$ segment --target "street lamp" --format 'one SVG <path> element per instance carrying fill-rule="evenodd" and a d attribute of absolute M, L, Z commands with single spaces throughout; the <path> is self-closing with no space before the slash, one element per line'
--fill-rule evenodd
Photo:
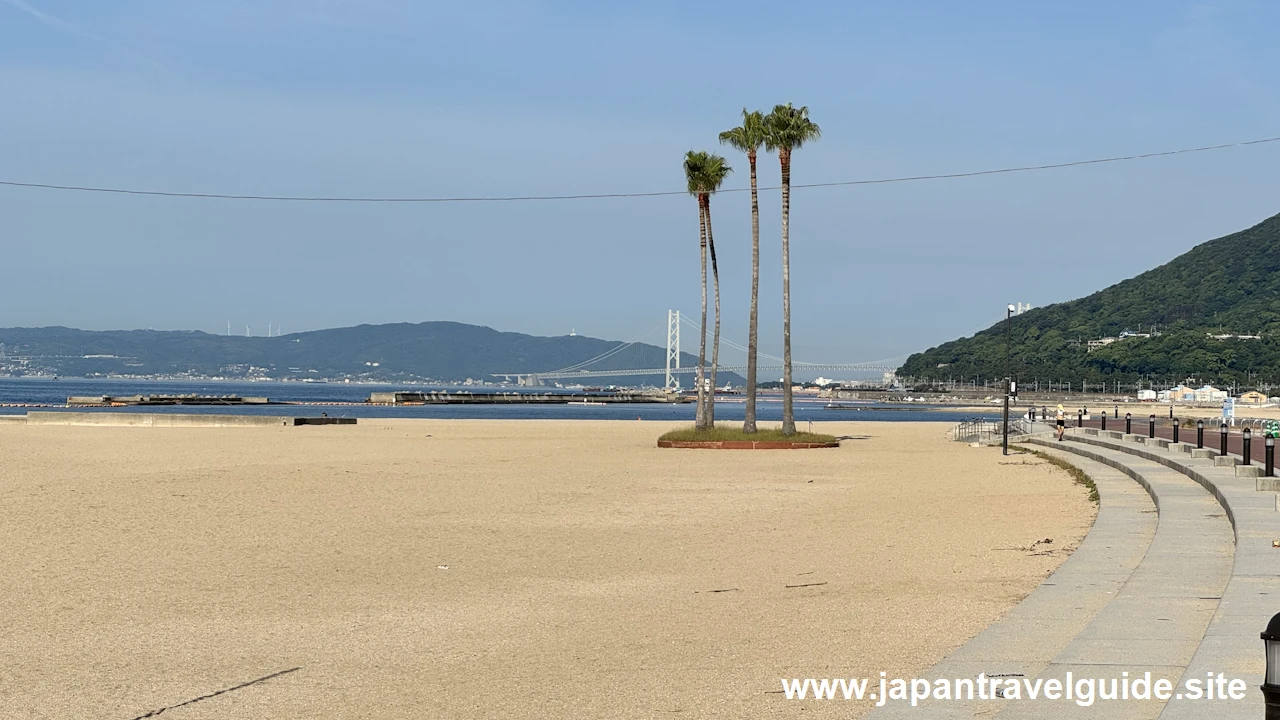
<path fill-rule="evenodd" d="M 1260 635 L 1264 643 L 1266 655 L 1266 669 L 1264 682 L 1261 688 L 1265 702 L 1265 720 L 1280 720 L 1280 614 L 1276 614 L 1270 621 L 1266 630 Z"/>
<path fill-rule="evenodd" d="M 1274 477 L 1274 460 L 1275 440 L 1274 436 L 1269 433 L 1264 437 L 1265 455 L 1265 475 L 1268 477 Z"/>
<path fill-rule="evenodd" d="M 1006 326 L 1005 379 L 1003 411 L 1003 430 L 1002 451 L 1003 455 L 1008 456 L 1008 439 L 1009 409 L 1011 389 L 1010 357 L 1011 353 L 1011 318 L 1015 310 L 1014 304 L 1007 305 Z"/>

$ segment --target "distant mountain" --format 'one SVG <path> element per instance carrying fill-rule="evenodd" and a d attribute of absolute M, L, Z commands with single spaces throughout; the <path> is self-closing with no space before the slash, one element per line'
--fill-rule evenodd
<path fill-rule="evenodd" d="M 1247 382 L 1260 374 L 1272 382 L 1280 379 L 1280 218 L 1278 214 L 1251 228 L 1204 243 L 1167 263 L 1086 297 L 1029 311 L 1012 319 L 1010 326 L 1011 366 L 1021 379 L 1085 380 L 1130 379 L 1147 376 L 1173 381 L 1188 377 Z M 1006 350 L 1005 327 L 1003 321 L 969 338 L 962 338 L 911 356 L 899 372 L 916 378 L 1002 377 Z"/>
<path fill-rule="evenodd" d="M 297 333 L 276 337 L 244 337 L 217 335 L 196 331 L 88 331 L 57 327 L 0 329 L 0 373 L 90 376 L 111 374 L 241 378 L 268 377 L 279 379 L 336 378 L 456 382 L 471 378 L 493 381 L 492 372 L 526 373 L 551 371 L 581 363 L 618 348 L 623 343 L 581 336 L 540 337 L 454 322 L 425 322 L 359 326 Z M 591 370 L 665 367 L 666 348 L 636 343 L 589 366 Z M 586 379 L 583 384 L 662 385 L 662 375 Z M 696 357 L 682 352 L 682 366 L 696 366 Z M 721 373 L 727 382 L 742 384 L 738 375 Z M 681 384 L 692 386 L 692 376 L 686 375 Z"/>

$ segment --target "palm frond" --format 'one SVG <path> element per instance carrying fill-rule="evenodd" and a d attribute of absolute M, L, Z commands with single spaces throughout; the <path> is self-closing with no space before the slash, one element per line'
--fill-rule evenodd
<path fill-rule="evenodd" d="M 768 130 L 765 124 L 765 116 L 759 111 L 749 111 L 744 107 L 742 111 L 743 119 L 742 125 L 720 133 L 719 138 L 720 142 L 730 146 L 744 153 L 749 154 L 759 149 L 766 142 Z"/>
<path fill-rule="evenodd" d="M 708 161 L 709 154 L 704 151 L 695 151 L 691 150 L 686 153 L 683 164 L 684 171 L 687 183 L 687 190 L 692 196 L 703 192 L 704 177 Z"/>
<path fill-rule="evenodd" d="M 684 164 L 688 192 L 693 195 L 706 194 L 715 192 L 723 183 L 728 174 L 732 173 L 732 168 L 728 165 L 724 157 L 704 151 L 691 151 L 686 153 Z"/>
<path fill-rule="evenodd" d="M 702 173 L 702 184 L 705 192 L 714 193 L 720 188 L 726 178 L 732 172 L 732 168 L 726 161 L 724 157 L 713 154 L 708 154 L 707 161 Z"/>
<path fill-rule="evenodd" d="M 807 105 L 797 108 L 789 103 L 785 105 L 776 105 L 765 119 L 767 131 L 765 146 L 769 151 L 798 149 L 808 142 L 815 141 L 821 137 L 820 127 L 809 119 Z"/>

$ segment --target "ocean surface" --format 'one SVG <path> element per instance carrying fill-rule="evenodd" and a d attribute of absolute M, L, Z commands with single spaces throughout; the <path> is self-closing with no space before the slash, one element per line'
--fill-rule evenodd
<path fill-rule="evenodd" d="M 399 407 L 348 404 L 365 402 L 373 391 L 470 390 L 474 392 L 511 392 L 517 389 L 440 387 L 345 383 L 182 381 L 65 378 L 56 381 L 48 378 L 0 378 L 0 414 L 24 414 L 29 409 L 58 409 L 11 407 L 5 405 L 65 405 L 68 396 L 116 396 L 170 394 L 228 395 L 247 397 L 268 397 L 271 401 L 304 403 L 308 405 L 224 406 L 157 406 L 92 409 L 96 412 L 152 412 L 250 414 L 285 416 L 310 416 L 324 412 L 334 417 L 477 419 L 584 419 L 694 421 L 695 404 L 530 405 L 434 405 Z M 828 400 L 797 395 L 794 403 L 797 423 L 829 421 L 915 421 L 958 422 L 979 417 L 999 419 L 999 406 L 984 413 L 925 405 L 879 404 L 827 410 Z M 742 397 L 718 397 L 716 405 L 716 421 L 742 421 L 744 411 Z M 781 401 L 779 395 L 765 395 L 758 399 L 757 416 L 760 421 L 781 422 Z M 539 388 L 536 392 L 569 392 L 550 388 Z"/>

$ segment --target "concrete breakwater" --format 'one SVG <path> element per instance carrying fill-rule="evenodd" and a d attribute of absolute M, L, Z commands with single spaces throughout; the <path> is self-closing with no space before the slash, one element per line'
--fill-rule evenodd
<path fill-rule="evenodd" d="M 260 405 L 273 404 L 265 397 L 218 396 L 198 395 L 144 395 L 122 396 L 68 396 L 67 407 L 122 406 L 162 406 L 185 405 L 208 406 L 243 405 Z"/>
<path fill-rule="evenodd" d="M 245 427 L 321 425 L 356 425 L 356 418 L 318 417 L 283 417 L 263 415 L 190 414 L 168 413 L 93 412 L 33 411 L 24 416 L 16 416 L 30 425 L 130 426 L 135 427 Z"/>
<path fill-rule="evenodd" d="M 375 392 L 370 395 L 368 402 L 372 404 L 389 405 L 452 405 L 567 404 L 598 405 L 640 403 L 676 403 L 689 402 L 688 398 L 679 395 L 632 393 L 605 394 L 505 393 L 429 392 Z"/>

